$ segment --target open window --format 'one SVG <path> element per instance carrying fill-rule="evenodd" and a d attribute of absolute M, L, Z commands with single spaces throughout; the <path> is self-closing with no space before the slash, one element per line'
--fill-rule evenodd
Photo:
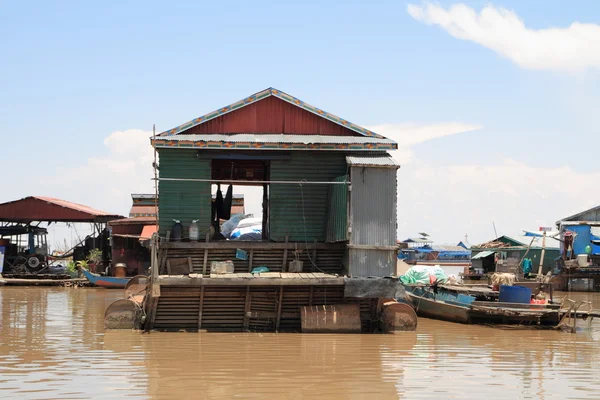
<path fill-rule="evenodd" d="M 212 208 L 211 223 L 215 231 L 215 238 L 245 241 L 252 240 L 269 241 L 269 184 L 264 182 L 269 181 L 270 173 L 270 161 L 266 160 L 225 158 L 227 159 L 213 159 L 211 164 L 212 196 Z M 245 219 L 240 228 L 233 231 L 230 230 L 231 224 L 224 225 L 226 221 L 231 219 L 237 214 L 253 214 L 253 216 Z M 243 195 L 243 206 L 239 205 L 240 195 Z"/>

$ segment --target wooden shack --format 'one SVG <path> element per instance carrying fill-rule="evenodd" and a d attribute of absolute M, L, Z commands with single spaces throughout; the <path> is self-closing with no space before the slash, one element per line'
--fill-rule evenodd
<path fill-rule="evenodd" d="M 147 328 L 161 329 L 272 330 L 300 330 L 300 307 L 354 303 L 360 310 L 366 330 L 379 297 L 375 286 L 395 272 L 397 249 L 396 239 L 397 165 L 387 152 L 398 148 L 395 142 L 273 88 L 272 87 L 157 135 L 151 142 L 158 153 L 158 234 L 154 239 L 152 294 L 146 304 L 148 312 Z M 230 185 L 259 188 L 262 207 L 259 240 L 223 240 L 215 217 L 213 196 L 217 186 L 224 192 Z M 349 298 L 348 279 L 373 277 L 371 288 L 358 297 Z M 211 263 L 233 260 L 234 270 L 227 274 L 211 274 Z M 192 221 L 197 221 L 201 239 L 190 241 L 187 232 Z M 184 228 L 181 240 L 173 241 L 173 220 L 180 221 Z M 291 272 L 290 261 L 301 261 L 302 272 Z M 257 267 L 267 267 L 268 273 L 250 274 Z"/>

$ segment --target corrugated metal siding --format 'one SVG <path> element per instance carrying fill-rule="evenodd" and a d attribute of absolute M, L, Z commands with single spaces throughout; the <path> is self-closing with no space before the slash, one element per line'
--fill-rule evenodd
<path fill-rule="evenodd" d="M 397 259 L 395 251 L 381 250 L 349 249 L 349 274 L 353 277 L 384 277 L 394 275 Z"/>
<path fill-rule="evenodd" d="M 268 97 L 262 100 L 208 121 L 187 130 L 185 134 L 225 134 L 246 133 L 279 134 L 311 134 L 347 136 L 360 136 L 358 133 L 296 106 L 275 97 Z"/>
<path fill-rule="evenodd" d="M 348 208 L 348 186 L 344 185 L 331 185 L 329 188 L 329 206 L 327 230 L 326 238 L 327 242 L 333 242 L 346 241 L 347 239 L 348 228 L 347 224 Z M 335 182 L 344 182 L 348 180 L 348 174 L 334 179 Z"/>
<path fill-rule="evenodd" d="M 397 182 L 396 178 L 397 170 L 393 168 L 363 167 L 351 167 L 351 176 L 352 188 L 350 195 L 351 230 L 349 244 L 354 245 L 391 246 L 396 245 L 397 197 Z M 353 276 L 388 276 L 394 273 L 396 265 L 396 252 L 391 250 L 379 250 L 351 249 L 349 256 L 349 273 Z"/>
<path fill-rule="evenodd" d="M 352 189 L 351 194 L 352 231 L 349 243 L 360 245 L 369 245 L 388 246 L 396 244 L 396 212 L 397 197 L 396 188 L 397 184 L 396 177 L 397 169 L 362 167 L 352 167 L 351 172 Z"/>
<path fill-rule="evenodd" d="M 161 236 L 165 236 L 167 230 L 171 229 L 174 219 L 180 220 L 185 230 L 193 220 L 197 219 L 201 231 L 210 228 L 211 210 L 211 184 L 207 182 L 175 181 L 159 181 L 159 230 Z M 179 178 L 210 179 L 211 174 L 210 159 L 206 158 L 197 159 L 196 150 L 188 150 L 160 149 L 159 154 L 160 160 L 160 178 Z M 184 229 L 184 236 L 188 235 Z"/>
<path fill-rule="evenodd" d="M 325 239 L 326 223 L 328 216 L 328 185 L 305 185 L 301 187 L 304 194 L 304 214 L 306 218 L 306 236 L 304 228 L 301 189 L 298 184 L 271 184 L 270 189 L 270 236 L 272 240 L 283 241 L 288 234 L 290 241 L 318 241 L 322 243 Z M 316 181 L 331 181 L 346 172 L 345 154 L 334 153 L 294 152 L 290 160 L 272 160 L 271 165 L 271 180 Z"/>

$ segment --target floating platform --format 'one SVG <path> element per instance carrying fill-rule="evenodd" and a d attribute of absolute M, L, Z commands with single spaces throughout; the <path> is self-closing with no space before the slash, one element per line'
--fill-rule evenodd
<path fill-rule="evenodd" d="M 398 296 L 397 291 L 403 289 L 396 279 L 374 278 L 347 278 L 321 273 L 287 273 L 272 272 L 259 274 L 242 273 L 201 275 L 197 274 L 175 276 L 161 274 L 149 288 L 144 304 L 146 316 L 144 329 L 169 331 L 173 330 L 235 332 L 249 331 L 262 332 L 350 332 L 365 333 L 383 331 L 412 330 L 416 329 L 416 315 L 412 316 L 413 311 L 391 306 L 385 303 Z"/>
<path fill-rule="evenodd" d="M 57 286 L 70 287 L 77 286 L 81 287 L 86 286 L 90 286 L 89 282 L 84 278 L 55 279 L 48 279 L 26 278 L 6 278 L 2 277 L 0 280 L 0 286 L 4 285 L 5 286 Z"/>

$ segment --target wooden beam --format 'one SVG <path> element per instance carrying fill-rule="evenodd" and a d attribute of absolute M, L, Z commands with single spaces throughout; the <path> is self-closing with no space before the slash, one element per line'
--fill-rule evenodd
<path fill-rule="evenodd" d="M 314 267 L 318 268 L 317 263 L 317 251 L 316 247 L 313 247 L 312 256 L 312 263 L 314 263 Z M 314 243 L 315 245 L 316 243 L 316 239 Z M 311 267 L 313 267 L 312 265 Z"/>
<path fill-rule="evenodd" d="M 154 322 L 158 305 L 159 297 L 150 297 L 148 301 L 149 301 L 149 309 L 147 312 L 148 317 L 148 321 L 146 321 L 146 331 L 151 331 L 154 327 Z"/>
<path fill-rule="evenodd" d="M 203 310 L 204 290 L 204 286 L 201 288 L 200 297 L 199 311 L 198 318 L 198 329 L 200 330 L 202 326 L 202 318 Z"/>
<path fill-rule="evenodd" d="M 288 248 L 285 248 L 284 250 L 283 257 L 282 272 L 286 272 L 286 268 L 288 255 Z M 288 243 L 288 239 L 289 237 L 287 234 L 285 237 L 285 243 Z"/>
<path fill-rule="evenodd" d="M 249 323 L 251 307 L 251 301 L 250 288 L 249 285 L 246 289 L 245 306 L 244 317 L 243 328 L 246 332 L 249 328 Z"/>
<path fill-rule="evenodd" d="M 279 331 L 281 316 L 282 305 L 283 299 L 283 286 L 280 286 L 279 293 L 279 298 L 277 306 L 277 315 L 275 331 L 277 332 Z"/>
<path fill-rule="evenodd" d="M 311 250 L 315 248 L 320 250 L 335 249 L 346 249 L 346 243 L 313 243 L 307 244 L 303 242 L 274 242 L 252 241 L 214 241 L 212 242 L 169 242 L 165 243 L 160 247 L 172 249 L 216 249 L 249 249 L 271 250 L 275 249 L 280 250 L 286 249 L 293 250 L 297 247 L 300 250 L 308 249 Z M 385 247 L 393 247 L 391 246 L 382 246 Z"/>
<path fill-rule="evenodd" d="M 202 274 L 205 275 L 207 274 L 207 270 L 208 254 L 209 249 L 205 247 L 204 252 L 204 256 L 203 263 Z M 210 234 L 211 233 L 207 233 L 205 239 L 207 244 L 209 242 Z"/>
<path fill-rule="evenodd" d="M 252 249 L 250 249 L 249 259 L 249 263 L 248 272 L 251 272 L 253 268 L 253 262 L 254 250 Z"/>
<path fill-rule="evenodd" d="M 392 251 L 397 251 L 400 247 L 395 245 L 388 246 L 366 245 L 348 244 L 348 248 L 350 249 L 367 250 L 371 250 Z"/>
<path fill-rule="evenodd" d="M 191 278 L 188 276 L 161 276 L 159 279 L 160 286 L 165 287 L 182 286 L 186 287 L 217 286 L 312 286 L 316 285 L 323 286 L 327 285 L 344 286 L 344 278 L 331 276 L 323 277 L 318 277 L 307 279 L 263 278 L 259 277 L 251 278 Z"/>

